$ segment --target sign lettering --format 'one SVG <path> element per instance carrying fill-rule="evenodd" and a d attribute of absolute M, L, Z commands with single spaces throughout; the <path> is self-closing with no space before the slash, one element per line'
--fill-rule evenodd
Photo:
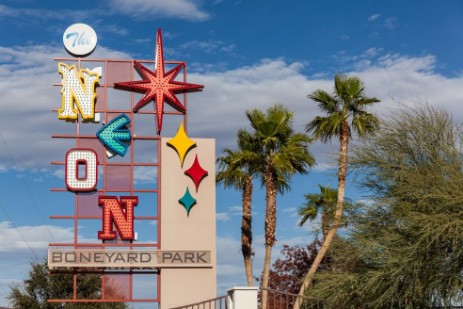
<path fill-rule="evenodd" d="M 79 112 L 83 119 L 93 119 L 95 114 L 94 110 L 96 94 L 95 86 L 99 81 L 99 73 L 91 71 L 87 69 L 82 69 L 78 72 L 75 65 L 69 66 L 63 63 L 58 63 L 58 70 L 62 77 L 62 106 L 58 113 L 58 119 L 68 119 L 72 120 L 77 118 Z"/>
<path fill-rule="evenodd" d="M 50 269 L 71 268 L 130 268 L 134 267 L 147 269 L 163 267 L 211 267 L 211 251 L 173 251 L 131 250 L 133 251 L 123 250 L 119 251 L 107 250 L 75 249 L 77 250 L 53 249 L 49 249 L 48 256 L 48 265 Z"/>
<path fill-rule="evenodd" d="M 82 56 L 86 56 L 93 52 L 96 47 L 97 43 L 97 36 L 93 28 L 88 25 L 80 23 L 77 23 L 72 25 L 67 28 L 63 35 L 63 43 L 65 48 L 71 55 L 79 57 Z"/>
<path fill-rule="evenodd" d="M 73 47 L 83 45 L 88 45 L 93 44 L 93 41 L 91 37 L 86 35 L 85 31 L 84 31 L 80 33 L 78 32 L 73 32 L 69 33 L 65 36 L 67 40 L 68 39 L 72 39 L 72 43 L 71 46 Z"/>
<path fill-rule="evenodd" d="M 138 203 L 138 197 L 134 196 L 121 197 L 119 202 L 118 198 L 114 196 L 99 196 L 99 205 L 103 207 L 103 221 L 102 219 L 103 230 L 98 232 L 98 238 L 104 240 L 111 240 L 115 239 L 117 235 L 115 231 L 113 231 L 113 222 L 122 240 L 134 240 L 134 208 Z"/>
<path fill-rule="evenodd" d="M 95 189 L 97 185 L 98 175 L 98 159 L 97 154 L 94 150 L 73 148 L 67 152 L 65 160 L 65 180 L 67 189 L 73 192 L 82 192 L 91 191 Z M 81 166 L 83 170 L 81 174 Z"/>

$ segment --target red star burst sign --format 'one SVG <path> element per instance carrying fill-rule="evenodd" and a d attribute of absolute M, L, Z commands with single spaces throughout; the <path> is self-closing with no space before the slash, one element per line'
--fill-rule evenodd
<path fill-rule="evenodd" d="M 157 129 L 159 135 L 161 131 L 164 111 L 164 101 L 181 113 L 185 113 L 185 107 L 179 100 L 176 95 L 178 93 L 183 93 L 197 91 L 201 91 L 204 86 L 185 82 L 175 81 L 176 76 L 182 71 L 183 64 L 178 65 L 169 71 L 165 73 L 164 62 L 161 29 L 158 29 L 156 43 L 155 71 L 151 71 L 140 63 L 134 60 L 135 68 L 139 73 L 143 80 L 139 81 L 121 82 L 115 83 L 115 87 L 122 89 L 144 93 L 144 94 L 132 111 L 137 112 L 151 101 L 154 101 L 155 105 Z"/>

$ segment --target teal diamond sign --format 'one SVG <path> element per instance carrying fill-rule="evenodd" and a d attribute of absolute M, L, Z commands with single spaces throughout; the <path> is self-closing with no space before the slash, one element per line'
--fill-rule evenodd
<path fill-rule="evenodd" d="M 193 198 L 190 193 L 188 188 L 187 186 L 186 191 L 182 198 L 179 199 L 179 203 L 183 205 L 187 212 L 187 216 L 189 216 L 189 213 L 191 209 L 196 203 L 197 202 L 196 199 Z"/>

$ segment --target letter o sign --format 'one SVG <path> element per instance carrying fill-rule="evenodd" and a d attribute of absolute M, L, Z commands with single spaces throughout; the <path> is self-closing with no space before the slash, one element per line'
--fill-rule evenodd
<path fill-rule="evenodd" d="M 91 149 L 72 148 L 66 153 L 65 164 L 65 180 L 67 189 L 74 192 L 86 192 L 94 190 L 96 188 L 98 179 L 98 157 L 96 152 Z"/>

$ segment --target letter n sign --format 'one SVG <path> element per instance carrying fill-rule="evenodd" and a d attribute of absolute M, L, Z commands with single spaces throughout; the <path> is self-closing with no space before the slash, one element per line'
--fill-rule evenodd
<path fill-rule="evenodd" d="M 120 202 L 116 196 L 99 196 L 99 205 L 103 207 L 102 231 L 98 231 L 98 238 L 104 240 L 111 240 L 115 239 L 117 235 L 115 231 L 113 231 L 113 222 L 122 240 L 134 240 L 134 208 L 138 203 L 138 197 L 132 196 L 120 197 Z"/>
<path fill-rule="evenodd" d="M 99 81 L 99 74 L 87 69 L 82 69 L 78 71 L 75 65 L 69 66 L 63 63 L 58 63 L 58 69 L 62 77 L 62 106 L 58 113 L 58 119 L 77 119 L 78 113 L 79 111 L 83 119 L 93 119 L 95 113 L 94 108 L 96 96 L 95 86 Z"/>

